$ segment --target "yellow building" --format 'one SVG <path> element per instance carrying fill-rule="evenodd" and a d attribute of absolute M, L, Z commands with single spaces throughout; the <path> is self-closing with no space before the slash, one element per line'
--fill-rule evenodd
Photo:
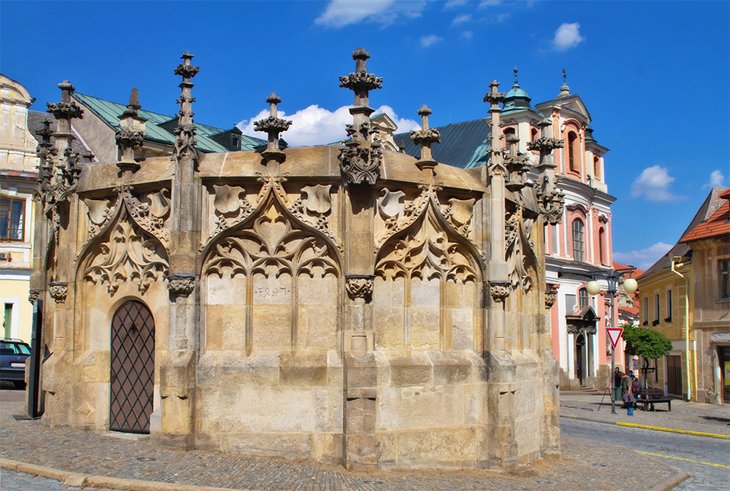
<path fill-rule="evenodd" d="M 28 126 L 28 108 L 34 100 L 20 83 L 0 74 L 0 310 L 0 337 L 20 338 L 26 341 L 30 341 L 32 308 L 28 300 L 32 258 L 33 193 L 36 187 L 38 159 L 35 152 L 37 143 Z"/>
<path fill-rule="evenodd" d="M 693 401 L 714 402 L 708 396 L 707 383 L 703 382 L 702 370 L 698 363 L 702 364 L 702 348 L 696 341 L 697 337 L 695 317 L 697 292 L 697 284 L 703 284 L 707 275 L 703 268 L 698 267 L 697 251 L 684 239 L 697 227 L 705 222 L 717 212 L 725 201 L 720 196 L 722 190 L 714 189 L 708 195 L 677 244 L 638 278 L 641 302 L 640 307 L 640 326 L 660 330 L 672 343 L 672 351 L 662 359 L 650 362 L 650 366 L 655 369 L 647 374 L 648 385 L 662 389 L 666 394 Z"/>

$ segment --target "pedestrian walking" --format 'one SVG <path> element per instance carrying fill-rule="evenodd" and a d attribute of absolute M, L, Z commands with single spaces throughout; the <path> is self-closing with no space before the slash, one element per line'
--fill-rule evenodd
<path fill-rule="evenodd" d="M 632 387 L 632 380 L 631 375 L 633 375 L 633 371 L 629 371 L 629 373 L 624 375 L 621 382 L 621 397 L 624 403 L 623 408 L 631 406 L 633 407 L 633 403 L 635 400 L 631 391 Z"/>

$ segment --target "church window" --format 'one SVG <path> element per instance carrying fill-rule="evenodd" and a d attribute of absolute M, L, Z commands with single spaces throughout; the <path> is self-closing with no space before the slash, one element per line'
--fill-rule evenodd
<path fill-rule="evenodd" d="M 572 224 L 573 253 L 573 259 L 576 261 L 584 261 L 584 227 L 583 222 L 579 219 L 575 219 Z"/>
<path fill-rule="evenodd" d="M 599 231 L 598 243 L 599 251 L 599 258 L 600 264 L 605 264 L 604 241 L 605 243 L 605 232 L 603 228 L 600 228 Z"/>
<path fill-rule="evenodd" d="M 568 148 L 569 170 L 575 172 L 579 172 L 579 158 L 577 149 L 578 145 L 578 141 L 577 134 L 572 131 L 568 133 Z"/>
<path fill-rule="evenodd" d="M 589 296 L 587 291 L 585 288 L 581 288 L 578 293 L 579 293 L 579 304 L 581 308 L 584 308 L 589 306 Z"/>
<path fill-rule="evenodd" d="M 594 177 L 596 180 L 600 180 L 601 178 L 600 160 L 598 157 L 594 157 Z"/>

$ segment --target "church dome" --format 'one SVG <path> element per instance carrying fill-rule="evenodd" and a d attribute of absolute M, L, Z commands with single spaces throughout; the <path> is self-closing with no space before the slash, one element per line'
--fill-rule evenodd
<path fill-rule="evenodd" d="M 514 69 L 514 83 L 512 87 L 505 95 L 503 111 L 526 109 L 530 109 L 530 98 L 526 91 L 521 88 L 518 82 L 517 75 L 517 66 Z"/>

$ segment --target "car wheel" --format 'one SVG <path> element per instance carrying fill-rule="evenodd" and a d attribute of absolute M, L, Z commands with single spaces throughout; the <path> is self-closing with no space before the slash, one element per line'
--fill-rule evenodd
<path fill-rule="evenodd" d="M 26 388 L 26 383 L 23 381 L 14 381 L 13 383 L 16 389 L 20 389 L 21 390 Z"/>

